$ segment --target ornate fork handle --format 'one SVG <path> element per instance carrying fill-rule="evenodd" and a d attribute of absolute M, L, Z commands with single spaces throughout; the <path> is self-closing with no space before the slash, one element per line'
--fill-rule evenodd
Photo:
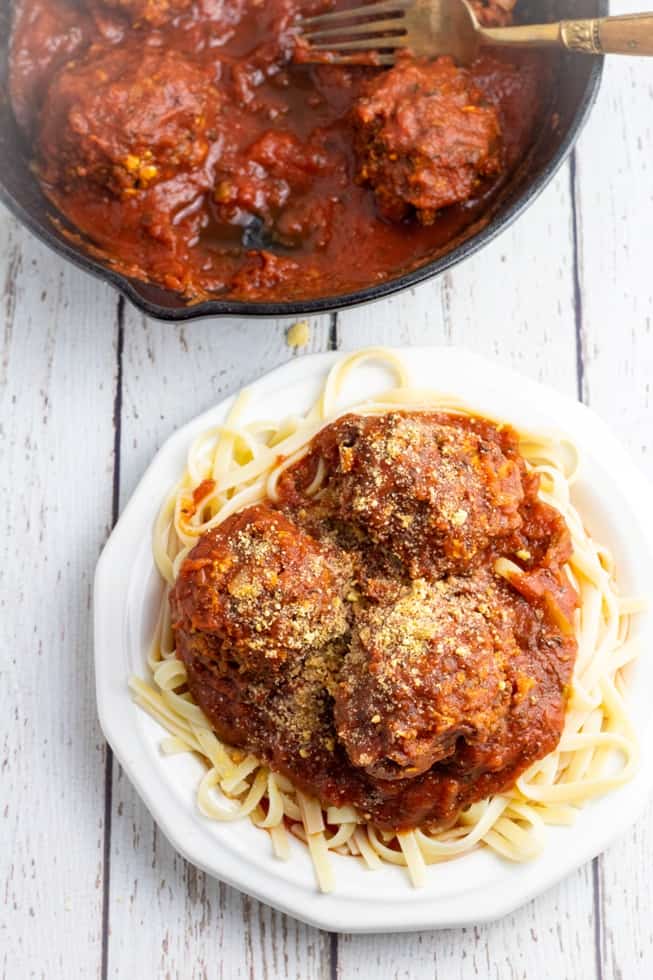
<path fill-rule="evenodd" d="M 583 20 L 566 20 L 555 24 L 537 25 L 528 25 L 506 28 L 482 29 L 482 37 L 492 44 L 527 46 L 558 45 L 574 51 L 591 55 L 618 54 L 653 56 L 653 13 L 647 13 Z"/>
<path fill-rule="evenodd" d="M 570 50 L 591 54 L 604 53 L 604 45 L 601 37 L 600 20 L 595 18 L 594 20 L 564 21 L 560 23 L 560 36 L 563 44 Z"/>

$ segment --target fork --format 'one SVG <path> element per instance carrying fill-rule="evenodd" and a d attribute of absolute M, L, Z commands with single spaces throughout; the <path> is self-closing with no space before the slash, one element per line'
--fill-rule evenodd
<path fill-rule="evenodd" d="M 344 64 L 364 63 L 365 53 L 370 53 L 372 65 L 393 65 L 398 51 L 406 48 L 415 56 L 449 55 L 462 64 L 471 63 L 481 46 L 492 45 L 523 47 L 552 46 L 591 55 L 620 54 L 653 56 L 653 13 L 647 13 L 594 19 L 566 20 L 554 23 L 496 28 L 482 28 L 467 0 L 378 0 L 354 8 L 305 18 L 299 21 L 300 37 L 303 43 L 302 61 L 324 61 L 326 52 L 329 63 Z"/>

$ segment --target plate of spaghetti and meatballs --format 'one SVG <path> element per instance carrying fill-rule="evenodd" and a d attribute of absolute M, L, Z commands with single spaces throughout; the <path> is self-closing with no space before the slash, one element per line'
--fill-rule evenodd
<path fill-rule="evenodd" d="M 460 350 L 372 348 L 348 355 L 319 355 L 286 365 L 178 432 L 160 452 L 119 522 L 98 565 L 95 600 L 98 701 L 104 732 L 162 829 L 192 861 L 254 895 L 316 925 L 351 931 L 426 928 L 496 918 L 594 855 L 637 815 L 653 784 L 653 765 L 640 750 L 652 728 L 647 706 L 653 682 L 649 657 L 653 538 L 645 481 L 599 419 L 581 405 Z"/>
<path fill-rule="evenodd" d="M 507 55 L 487 50 L 471 66 L 458 65 L 448 56 L 427 60 L 405 55 L 390 70 L 368 65 L 305 65 L 296 35 L 300 18 L 354 5 L 351 0 L 240 0 L 230 3 L 201 0 L 18 0 L 13 18 L 8 83 L 14 115 L 30 151 L 32 168 L 59 230 L 72 243 L 123 276 L 167 290 L 188 304 L 211 300 L 294 302 L 355 293 L 419 267 L 483 226 L 497 198 L 541 132 L 554 127 L 550 108 L 557 57 L 530 51 Z M 473 0 L 479 20 L 488 25 L 512 23 L 516 0 Z"/>

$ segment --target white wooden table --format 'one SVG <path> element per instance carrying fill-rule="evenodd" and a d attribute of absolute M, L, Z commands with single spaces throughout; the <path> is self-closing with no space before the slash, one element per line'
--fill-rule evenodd
<path fill-rule="evenodd" d="M 646 980 L 653 977 L 653 807 L 626 838 L 533 903 L 493 926 L 408 936 L 336 937 L 302 926 L 197 871 L 171 850 L 107 749 L 96 718 L 91 637 L 91 600 L 94 565 L 106 537 L 154 451 L 178 425 L 290 356 L 284 322 L 214 321 L 179 327 L 147 321 L 110 290 L 56 258 L 2 211 L 0 215 L 0 444 L 3 532 L 0 536 L 0 729 L 2 734 L 0 801 L 0 960 L 5 978 L 251 978 L 263 980 L 520 978 Z M 312 322 L 310 351 L 384 343 L 463 344 L 584 399 L 607 419 L 653 478 L 651 391 L 653 363 L 653 62 L 616 60 L 608 65 L 598 106 L 572 158 L 533 208 L 499 240 L 452 273 L 391 301 Z M 620 2 L 618 13 L 638 4 Z"/>

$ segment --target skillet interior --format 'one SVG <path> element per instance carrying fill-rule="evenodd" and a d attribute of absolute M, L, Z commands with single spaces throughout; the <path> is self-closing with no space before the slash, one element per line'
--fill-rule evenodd
<path fill-rule="evenodd" d="M 565 55 L 561 57 L 551 106 L 530 154 L 513 176 L 493 205 L 490 220 L 486 219 L 480 228 L 471 226 L 442 252 L 416 269 L 359 292 L 302 302 L 282 303 L 223 301 L 207 301 L 188 307 L 177 294 L 146 283 L 128 279 L 87 255 L 81 247 L 73 246 L 52 222 L 53 208 L 44 197 L 29 166 L 30 150 L 14 120 L 7 89 L 7 79 L 12 0 L 0 0 L 0 197 L 20 220 L 42 240 L 79 266 L 111 283 L 147 314 L 161 319 L 180 320 L 223 315 L 274 316 L 311 314 L 344 308 L 384 297 L 441 273 L 482 247 L 513 221 L 534 199 L 552 177 L 575 141 L 595 98 L 600 81 L 602 59 Z M 519 8 L 524 21 L 601 16 L 607 13 L 608 0 L 522 0 Z M 558 120 L 555 129 L 550 123 L 552 116 Z"/>

